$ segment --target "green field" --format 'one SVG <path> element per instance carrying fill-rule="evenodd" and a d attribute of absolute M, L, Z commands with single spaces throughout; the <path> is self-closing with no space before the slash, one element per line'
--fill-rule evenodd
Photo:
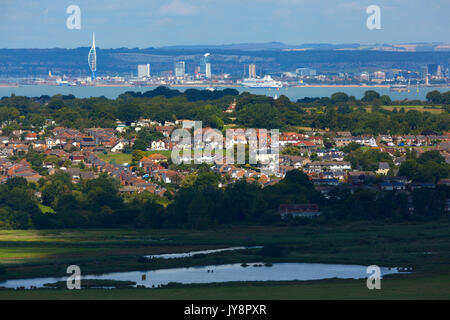
<path fill-rule="evenodd" d="M 97 156 L 104 161 L 110 163 L 112 162 L 118 164 L 122 164 L 126 163 L 130 164 L 132 160 L 132 154 L 130 153 L 106 153 L 108 154 L 101 153 L 97 153 Z M 171 151 L 167 150 L 162 150 L 164 151 L 145 151 L 146 155 L 148 155 L 156 153 L 161 154 L 169 158 L 171 157 Z"/>
<path fill-rule="evenodd" d="M 367 290 L 365 280 L 339 280 L 335 279 L 314 281 L 270 282 L 235 283 L 203 285 L 192 285 L 179 288 L 161 288 L 155 289 L 131 288 L 107 290 L 97 289 L 70 290 L 60 289 L 14 290 L 0 290 L 0 300 L 13 299 L 85 299 L 89 300 L 100 299 L 114 299 L 121 300 L 128 299 L 193 300 L 197 299 L 201 300 L 212 299 L 242 300 L 249 299 L 257 300 L 272 299 L 277 300 L 324 299 L 450 299 L 450 273 L 419 276 L 404 275 L 381 280 L 381 290 Z"/>
<path fill-rule="evenodd" d="M 388 111 L 393 111 L 395 107 L 399 112 L 403 107 L 406 113 L 407 112 L 412 110 L 415 110 L 421 112 L 429 112 L 433 114 L 439 114 L 443 112 L 443 109 L 439 106 L 432 106 L 434 107 L 420 105 L 404 106 L 398 105 L 400 106 L 383 106 L 383 109 L 390 110 Z"/>
<path fill-rule="evenodd" d="M 144 230 L 128 229 L 70 230 L 0 230 L 0 269 L 7 271 L 0 275 L 0 280 L 45 276 L 64 276 L 68 265 L 75 264 L 80 266 L 84 274 L 120 271 L 143 270 L 200 265 L 258 261 L 273 262 L 311 262 L 414 267 L 414 275 L 400 275 L 386 281 L 386 290 L 380 290 L 384 295 L 367 290 L 364 283 L 348 280 L 335 282 L 331 280 L 302 283 L 263 283 L 271 290 L 260 290 L 260 285 L 230 284 L 154 289 L 120 289 L 110 290 L 88 289 L 79 292 L 51 289 L 28 291 L 0 290 L 0 299 L 17 297 L 34 298 L 152 298 L 242 298 L 256 299 L 271 298 L 371 298 L 419 298 L 422 291 L 433 297 L 448 297 L 450 285 L 450 223 L 446 221 L 424 223 L 378 224 L 367 222 L 333 226 L 247 226 L 223 227 L 212 230 L 178 230 L 172 229 Z M 222 253 L 196 258 L 175 259 L 149 264 L 138 260 L 143 255 L 226 247 L 237 245 L 277 245 L 283 247 L 283 254 L 275 257 L 263 257 L 255 250 Z M 392 290 L 387 290 L 389 283 L 393 283 Z M 335 289 L 329 292 L 327 286 L 331 286 Z"/>

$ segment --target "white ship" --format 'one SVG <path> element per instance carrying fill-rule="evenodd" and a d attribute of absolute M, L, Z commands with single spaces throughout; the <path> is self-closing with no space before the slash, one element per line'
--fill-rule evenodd
<path fill-rule="evenodd" d="M 242 86 L 250 88 L 279 88 L 283 87 L 283 85 L 281 81 L 276 81 L 272 79 L 269 75 L 267 75 L 263 77 L 265 78 L 247 78 L 243 80 L 242 85 Z"/>

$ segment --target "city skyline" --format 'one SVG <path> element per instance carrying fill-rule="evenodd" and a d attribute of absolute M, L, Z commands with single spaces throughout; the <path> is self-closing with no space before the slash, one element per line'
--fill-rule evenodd
<path fill-rule="evenodd" d="M 51 48 L 55 47 L 72 48 L 86 46 L 86 37 L 95 31 L 102 40 L 98 44 L 101 48 L 134 47 L 145 48 L 180 44 L 187 45 L 246 43 L 256 43 L 277 41 L 289 44 L 314 43 L 360 43 L 365 44 L 384 43 L 439 42 L 450 42 L 448 32 L 450 25 L 447 15 L 450 9 L 450 2 L 443 0 L 437 0 L 427 3 L 417 0 L 407 2 L 398 0 L 394 1 L 380 0 L 376 3 L 381 8 L 381 30 L 369 30 L 366 26 L 367 14 L 366 9 L 373 2 L 364 0 L 359 2 L 344 0 L 337 3 L 330 0 L 324 0 L 319 4 L 309 0 L 254 0 L 244 3 L 233 0 L 227 2 L 199 0 L 178 0 L 145 2 L 140 0 L 132 1 L 125 6 L 116 1 L 97 0 L 94 4 L 84 0 L 77 1 L 81 14 L 80 29 L 69 30 L 66 26 L 66 21 L 70 15 L 65 12 L 69 3 L 61 3 L 48 0 L 38 1 L 7 1 L 0 15 L 0 29 L 2 48 Z"/>

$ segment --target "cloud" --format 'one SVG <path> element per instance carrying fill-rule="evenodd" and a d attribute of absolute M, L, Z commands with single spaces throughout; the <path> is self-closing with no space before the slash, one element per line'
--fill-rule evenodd
<path fill-rule="evenodd" d="M 180 0 L 171 0 L 171 2 L 167 4 L 162 6 L 159 8 L 159 12 L 163 14 L 176 15 L 185 16 L 194 15 L 198 13 L 200 9 L 200 7 L 181 2 Z"/>

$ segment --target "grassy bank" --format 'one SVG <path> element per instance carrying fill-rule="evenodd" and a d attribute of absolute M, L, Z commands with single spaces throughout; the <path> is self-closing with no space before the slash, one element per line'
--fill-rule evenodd
<path fill-rule="evenodd" d="M 365 280 L 335 280 L 307 281 L 303 282 L 297 281 L 284 282 L 236 283 L 201 285 L 193 285 L 176 288 L 142 289 L 132 289 L 128 288 L 108 290 L 96 289 L 70 290 L 56 289 L 18 290 L 0 290 L 0 299 L 86 299 L 90 300 L 95 299 L 160 299 L 164 300 L 189 299 L 235 299 L 239 300 L 250 299 L 258 300 L 271 299 L 280 299 L 284 300 L 297 299 L 450 299 L 450 273 L 439 273 L 428 275 L 405 275 L 383 279 L 381 283 L 381 290 L 367 290 Z"/>

